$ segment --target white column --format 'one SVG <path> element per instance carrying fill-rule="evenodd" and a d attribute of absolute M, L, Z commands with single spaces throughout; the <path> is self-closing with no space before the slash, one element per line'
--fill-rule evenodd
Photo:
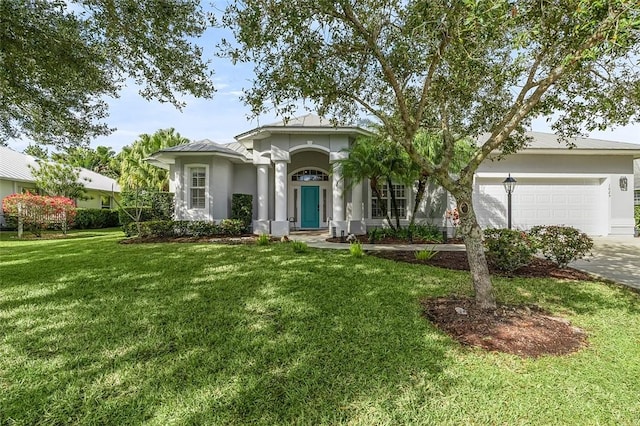
<path fill-rule="evenodd" d="M 344 207 L 344 182 L 342 174 L 342 166 L 338 163 L 333 163 L 332 184 L 332 201 L 333 206 L 331 228 L 335 227 L 337 236 L 341 236 L 341 231 L 348 232 L 348 225 L 345 220 Z M 330 228 L 330 233 L 333 231 Z"/>
<path fill-rule="evenodd" d="M 287 164 L 285 161 L 275 161 L 275 221 L 287 221 L 287 184 L 286 186 Z"/>
<path fill-rule="evenodd" d="M 366 225 L 363 219 L 362 189 L 362 182 L 359 182 L 353 186 L 351 192 L 351 217 L 348 223 L 348 232 L 352 234 L 366 234 Z"/>
<path fill-rule="evenodd" d="M 261 165 L 263 164 L 257 166 L 257 184 L 258 206 L 258 221 L 264 221 L 268 220 L 268 165 Z"/>

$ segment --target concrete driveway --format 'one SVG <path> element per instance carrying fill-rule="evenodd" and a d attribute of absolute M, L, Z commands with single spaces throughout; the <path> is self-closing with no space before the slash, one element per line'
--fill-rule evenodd
<path fill-rule="evenodd" d="M 570 266 L 637 289 L 640 289 L 640 238 L 622 237 L 594 237 L 594 247 L 592 256 L 588 258 L 589 261 L 581 260 L 571 263 Z"/>

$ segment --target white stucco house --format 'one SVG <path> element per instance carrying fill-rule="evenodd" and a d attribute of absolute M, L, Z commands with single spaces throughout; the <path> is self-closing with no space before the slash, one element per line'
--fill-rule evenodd
<path fill-rule="evenodd" d="M 38 168 L 41 161 L 32 156 L 17 152 L 8 147 L 0 146 L 0 200 L 9 195 L 29 191 L 34 193 L 36 189 L 35 180 L 29 167 Z M 81 168 L 79 174 L 80 181 L 85 187 L 89 200 L 77 200 L 78 207 L 85 208 L 115 208 L 113 194 L 119 194 L 120 188 L 115 180 L 87 169 Z M 0 222 L 2 219 L 2 212 L 0 207 Z"/>
<path fill-rule="evenodd" d="M 334 162 L 346 156 L 346 150 L 359 135 L 368 135 L 367 130 L 354 126 L 335 126 L 317 116 L 309 114 L 301 117 L 256 128 L 238 135 L 235 143 L 222 145 L 206 140 L 169 148 L 155 153 L 147 160 L 170 171 L 171 189 L 175 194 L 177 220 L 221 220 L 230 216 L 232 193 L 253 194 L 254 210 L 253 232 L 286 235 L 293 229 L 324 229 L 363 234 L 369 226 L 382 226 L 383 222 L 377 200 L 372 196 L 367 182 L 359 182 L 353 185 L 342 178 L 340 168 L 333 166 Z M 575 148 L 569 149 L 553 135 L 532 132 L 533 141 L 527 149 L 499 161 L 484 161 L 476 175 L 474 204 L 482 226 L 506 227 L 506 195 L 502 183 L 509 173 L 519 183 L 512 197 L 513 227 L 521 229 L 543 224 L 560 224 L 574 226 L 592 235 L 633 235 L 634 174 L 633 165 L 634 158 L 640 158 L 640 145 L 589 139 L 574 139 Z M 445 226 L 445 210 L 455 205 L 455 200 L 441 188 L 430 187 L 428 196 L 418 210 L 416 220 Z M 407 222 L 413 209 L 413 188 L 402 185 L 392 185 Z"/>

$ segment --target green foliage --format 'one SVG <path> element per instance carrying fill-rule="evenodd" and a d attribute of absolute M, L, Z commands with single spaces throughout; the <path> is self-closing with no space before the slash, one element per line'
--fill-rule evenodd
<path fill-rule="evenodd" d="M 503 271 L 512 272 L 523 266 L 528 265 L 531 261 L 536 251 L 536 246 L 525 232 L 511 229 L 495 229 L 492 228 L 484 230 L 484 244 L 488 261 L 498 269 Z"/>
<path fill-rule="evenodd" d="M 381 228 L 375 227 L 368 230 L 368 240 L 370 244 L 375 244 L 381 237 L 382 232 Z"/>
<path fill-rule="evenodd" d="M 362 246 L 360 242 L 351 242 L 349 246 L 349 251 L 351 256 L 359 258 L 364 257 L 365 253 Z"/>
<path fill-rule="evenodd" d="M 271 239 L 269 235 L 267 234 L 260 234 L 256 240 L 256 244 L 260 246 L 265 246 L 270 244 L 271 243 Z"/>
<path fill-rule="evenodd" d="M 306 253 L 308 250 L 308 246 L 305 242 L 292 240 L 290 245 L 294 253 Z"/>
<path fill-rule="evenodd" d="M 571 262 L 583 258 L 588 255 L 593 247 L 593 240 L 588 236 L 575 228 L 567 226 L 536 226 L 530 229 L 529 234 L 544 257 L 552 261 L 562 268 L 566 267 Z"/>
<path fill-rule="evenodd" d="M 202 57 L 202 49 L 193 43 L 207 28 L 207 16 L 199 1 L 189 0 L 174 2 L 93 1 L 89 0 L 61 1 L 0 1 L 2 61 L 1 74 L 3 102 L 0 107 L 0 141 L 25 137 L 40 143 L 50 143 L 59 146 L 86 143 L 94 136 L 107 134 L 113 131 L 103 121 L 108 114 L 108 98 L 116 97 L 128 78 L 144 85 L 139 94 L 148 99 L 155 98 L 181 107 L 183 103 L 179 98 L 186 94 L 207 98 L 214 92 L 208 67 Z"/>
<path fill-rule="evenodd" d="M 421 240 L 425 242 L 442 242 L 442 233 L 439 227 L 435 225 L 431 224 L 415 224 L 408 228 L 410 233 L 411 233 L 413 240 L 419 241 Z"/>
<path fill-rule="evenodd" d="M 88 179 L 80 179 L 80 170 L 69 165 L 60 163 L 41 161 L 34 167 L 30 166 L 31 172 L 35 180 L 35 184 L 39 191 L 45 195 L 66 197 L 75 200 L 88 200 L 83 181 L 88 181 Z"/>
<path fill-rule="evenodd" d="M 253 214 L 253 198 L 251 194 L 245 194 L 234 193 L 232 196 L 232 207 L 231 218 L 240 220 L 244 225 L 243 232 L 248 232 L 252 222 Z"/>
<path fill-rule="evenodd" d="M 155 220 L 154 219 L 152 208 L 143 206 L 141 207 L 122 207 L 118 209 L 118 219 L 120 224 L 123 228 L 123 231 L 131 222 L 143 222 Z"/>
<path fill-rule="evenodd" d="M 183 137 L 172 128 L 155 131 L 154 135 L 143 134 L 134 142 L 132 146 L 126 146 L 118 155 L 117 160 L 120 164 L 120 174 L 118 182 L 121 187 L 122 191 L 152 191 L 167 192 L 169 189 L 169 171 L 153 165 L 145 160 L 158 151 L 168 148 L 189 143 L 188 139 Z"/>
<path fill-rule="evenodd" d="M 415 257 L 417 260 L 426 261 L 430 260 L 438 254 L 438 250 L 436 250 L 432 247 L 433 248 L 424 248 L 423 250 L 417 251 L 415 253 Z"/>
<path fill-rule="evenodd" d="M 636 227 L 640 228 L 640 205 L 638 205 L 634 207 L 634 215 Z"/>
<path fill-rule="evenodd" d="M 30 144 L 24 149 L 23 153 L 42 160 L 47 160 L 49 155 L 48 150 L 39 145 L 35 144 Z"/>
<path fill-rule="evenodd" d="M 76 211 L 76 217 L 74 223 L 74 228 L 79 229 L 97 229 L 115 227 L 120 224 L 119 211 L 117 210 L 90 208 L 78 208 Z"/>
<path fill-rule="evenodd" d="M 245 224 L 241 220 L 235 219 L 224 219 L 219 222 L 220 232 L 225 235 L 238 236 L 242 234 L 245 228 Z"/>
<path fill-rule="evenodd" d="M 120 164 L 116 159 L 115 152 L 109 147 L 99 146 L 95 149 L 88 147 L 66 146 L 63 151 L 50 155 L 54 161 L 70 165 L 76 167 L 81 167 L 114 179 L 118 178 L 120 174 Z"/>

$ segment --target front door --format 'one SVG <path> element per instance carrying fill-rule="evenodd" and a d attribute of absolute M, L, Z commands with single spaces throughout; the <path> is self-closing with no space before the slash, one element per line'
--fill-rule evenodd
<path fill-rule="evenodd" d="M 319 228 L 319 186 L 301 186 L 301 228 Z"/>

